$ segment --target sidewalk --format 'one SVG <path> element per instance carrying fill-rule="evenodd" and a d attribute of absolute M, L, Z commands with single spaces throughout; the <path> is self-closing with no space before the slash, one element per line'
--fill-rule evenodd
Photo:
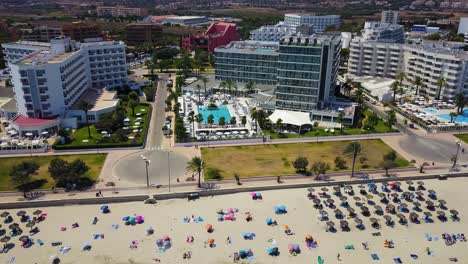
<path fill-rule="evenodd" d="M 34 201 L 42 201 L 66 199 L 75 199 L 92 198 L 96 197 L 96 191 L 101 190 L 104 197 L 114 197 L 140 195 L 147 195 L 151 196 L 155 194 L 163 194 L 168 193 L 168 186 L 152 187 L 148 188 L 143 186 L 139 187 L 118 188 L 110 187 L 99 188 L 81 192 L 73 192 L 67 193 L 62 191 L 58 193 L 47 192 L 44 196 Z M 282 184 L 284 188 L 299 184 L 335 182 L 353 180 L 357 180 L 360 178 L 351 178 L 349 173 L 337 176 L 332 176 L 329 181 L 318 181 L 314 180 L 314 176 L 303 176 L 281 177 Z M 441 168 L 436 167 L 432 170 L 429 166 L 422 175 L 416 168 L 410 171 L 399 172 L 394 175 L 390 170 L 392 176 L 400 177 L 421 176 L 428 176 L 433 175 L 437 176 L 442 174 L 449 175 L 448 168 Z M 242 187 L 259 187 L 278 186 L 277 177 L 269 177 L 267 178 L 261 178 L 241 179 Z M 241 187 L 233 180 L 211 181 L 204 184 L 209 187 L 208 190 L 233 189 Z M 192 182 L 182 182 L 171 185 L 171 193 L 187 192 L 194 191 L 204 191 L 197 187 L 197 181 Z M 21 193 L 0 193 L 1 199 L 3 203 L 9 203 L 27 201 L 23 197 Z M 369 174 L 370 179 L 378 179 L 387 178 L 383 172 Z M 458 173 L 468 172 L 467 168 Z"/>

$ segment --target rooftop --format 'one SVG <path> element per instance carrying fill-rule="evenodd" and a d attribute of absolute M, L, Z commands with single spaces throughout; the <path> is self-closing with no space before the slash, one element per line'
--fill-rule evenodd
<path fill-rule="evenodd" d="M 463 50 L 463 43 L 455 43 L 435 41 L 426 41 L 421 44 L 409 44 L 405 45 L 405 47 L 427 52 L 453 56 L 461 59 L 468 60 L 468 51 Z"/>
<path fill-rule="evenodd" d="M 285 37 L 281 39 L 280 44 L 281 45 L 307 45 L 305 44 L 312 46 L 316 44 L 317 44 L 321 45 L 322 43 L 330 41 L 331 42 L 339 42 L 341 39 L 341 32 L 340 34 L 328 33 L 324 33 L 320 34 L 307 35 L 297 34 L 293 34 Z"/>
<path fill-rule="evenodd" d="M 217 52 L 221 52 L 225 51 L 228 52 L 251 53 L 265 53 L 273 55 L 278 52 L 279 46 L 278 42 L 256 41 L 235 41 L 225 46 L 219 47 L 214 50 Z"/>
<path fill-rule="evenodd" d="M 51 124 L 56 122 L 58 120 L 54 119 L 44 119 L 32 118 L 21 115 L 11 120 L 13 121 L 10 122 L 12 122 L 19 126 L 41 126 Z"/>
<path fill-rule="evenodd" d="M 108 108 L 114 106 L 118 103 L 119 99 L 116 98 L 116 92 L 114 91 L 109 91 L 104 89 L 102 90 L 89 89 L 82 99 L 83 100 L 87 101 L 93 104 L 95 106 L 89 111 L 96 111 Z"/>

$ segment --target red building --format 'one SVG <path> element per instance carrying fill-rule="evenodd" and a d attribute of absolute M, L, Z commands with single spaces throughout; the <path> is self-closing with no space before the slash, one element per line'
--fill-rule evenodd
<path fill-rule="evenodd" d="M 233 41 L 237 41 L 241 38 L 239 33 L 237 31 L 237 25 L 234 23 L 225 23 L 222 22 L 218 23 L 212 23 L 205 33 L 201 34 L 191 35 L 182 39 L 182 47 L 185 49 L 192 50 L 198 48 L 213 52 L 215 48 L 221 46 L 226 45 Z"/>

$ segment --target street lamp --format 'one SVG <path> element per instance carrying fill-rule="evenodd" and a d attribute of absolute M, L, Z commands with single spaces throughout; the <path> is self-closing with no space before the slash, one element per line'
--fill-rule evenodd
<path fill-rule="evenodd" d="M 148 168 L 151 162 L 148 158 L 142 155 L 141 156 L 141 157 L 145 163 L 146 167 L 146 177 L 147 187 L 151 186 L 149 184 L 149 177 Z"/>
<path fill-rule="evenodd" d="M 166 152 L 167 154 L 168 171 L 168 192 L 171 192 L 171 175 L 170 158 L 170 153 L 172 152 L 171 150 L 167 150 L 161 147 L 158 147 L 157 150 L 159 151 Z"/>
<path fill-rule="evenodd" d="M 459 141 L 456 142 L 457 147 L 457 151 L 455 155 L 454 162 L 452 168 L 455 168 L 457 162 L 460 146 L 461 148 L 461 142 Z"/>

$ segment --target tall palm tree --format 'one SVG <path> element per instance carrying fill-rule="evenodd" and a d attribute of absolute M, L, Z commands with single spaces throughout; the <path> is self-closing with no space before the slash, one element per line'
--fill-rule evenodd
<path fill-rule="evenodd" d="M 394 81 L 390 86 L 390 90 L 392 91 L 393 95 L 393 100 L 391 101 L 395 102 L 396 96 L 400 89 L 400 85 L 398 81 Z"/>
<path fill-rule="evenodd" d="M 199 114 L 195 116 L 195 120 L 196 122 L 201 123 L 203 121 L 203 117 L 202 114 Z"/>
<path fill-rule="evenodd" d="M 222 90 L 225 97 L 226 97 L 226 89 L 228 85 L 227 81 L 225 80 L 224 80 L 220 82 L 219 86 Z"/>
<path fill-rule="evenodd" d="M 250 114 L 251 118 L 254 123 L 255 127 L 255 131 L 257 131 L 257 122 L 258 112 L 256 108 L 252 108 Z"/>
<path fill-rule="evenodd" d="M 276 121 L 275 125 L 276 127 L 276 129 L 281 130 L 281 129 L 283 125 L 283 120 L 280 118 L 279 117 Z"/>
<path fill-rule="evenodd" d="M 201 99 L 200 94 L 201 86 L 198 84 L 197 83 L 196 87 L 198 94 L 198 104 L 197 102 L 198 105 L 201 104 Z"/>
<path fill-rule="evenodd" d="M 256 88 L 256 84 L 253 81 L 249 81 L 245 86 L 245 87 L 248 91 L 250 95 Z"/>
<path fill-rule="evenodd" d="M 229 94 L 232 94 L 232 89 L 237 89 L 237 85 L 235 81 L 231 80 L 227 80 L 226 83 L 226 84 Z"/>
<path fill-rule="evenodd" d="M 343 151 L 343 155 L 346 157 L 352 158 L 352 173 L 351 177 L 354 177 L 355 166 L 355 162 L 358 156 L 359 157 L 360 156 L 362 151 L 361 146 L 361 144 L 357 141 L 353 141 L 348 144 Z"/>
<path fill-rule="evenodd" d="M 400 87 L 404 86 L 403 85 L 403 81 L 407 78 L 407 74 L 404 72 L 399 72 L 396 77 L 397 77 L 397 78 L 399 82 Z"/>
<path fill-rule="evenodd" d="M 442 77 L 438 79 L 437 82 L 438 89 L 436 99 L 439 100 L 440 98 L 442 89 L 446 87 L 447 83 L 447 82 L 446 78 Z"/>
<path fill-rule="evenodd" d="M 412 82 L 415 87 L 415 95 L 418 95 L 418 92 L 420 88 L 423 84 L 423 79 L 421 78 L 422 77 L 416 76 Z"/>
<path fill-rule="evenodd" d="M 205 169 L 206 165 L 204 161 L 201 157 L 197 156 L 196 156 L 192 158 L 187 164 L 186 170 L 189 172 L 198 174 L 198 187 L 201 188 L 201 172 Z"/>
<path fill-rule="evenodd" d="M 344 93 L 348 96 L 350 96 L 351 92 L 353 88 L 353 79 L 348 77 L 347 76 L 344 84 Z"/>
<path fill-rule="evenodd" d="M 87 127 L 88 131 L 88 135 L 90 139 L 91 138 L 91 134 L 90 129 L 88 117 L 88 111 L 92 109 L 94 106 L 93 104 L 88 101 L 84 100 L 82 100 L 82 101 L 78 103 L 77 108 L 85 113 L 85 120 Z"/>
<path fill-rule="evenodd" d="M 462 114 L 465 106 L 466 104 L 466 100 L 463 94 L 464 93 L 460 93 L 455 96 L 455 106 L 456 104 L 458 114 Z"/>
<path fill-rule="evenodd" d="M 208 79 L 206 76 L 202 76 L 201 78 L 201 82 L 202 80 L 204 87 L 204 89 L 205 99 L 207 95 L 207 88 L 206 86 L 209 80 Z"/>
<path fill-rule="evenodd" d="M 195 116 L 195 115 L 194 111 L 190 111 L 188 115 L 188 120 L 191 124 L 192 122 L 192 136 L 195 136 L 195 129 L 194 129 L 195 127 L 194 122 L 196 121 Z"/>
<path fill-rule="evenodd" d="M 338 115 L 336 119 L 336 120 L 340 125 L 340 132 L 343 132 L 343 125 L 344 119 L 344 115 L 343 111 L 340 111 L 338 114 Z"/>

